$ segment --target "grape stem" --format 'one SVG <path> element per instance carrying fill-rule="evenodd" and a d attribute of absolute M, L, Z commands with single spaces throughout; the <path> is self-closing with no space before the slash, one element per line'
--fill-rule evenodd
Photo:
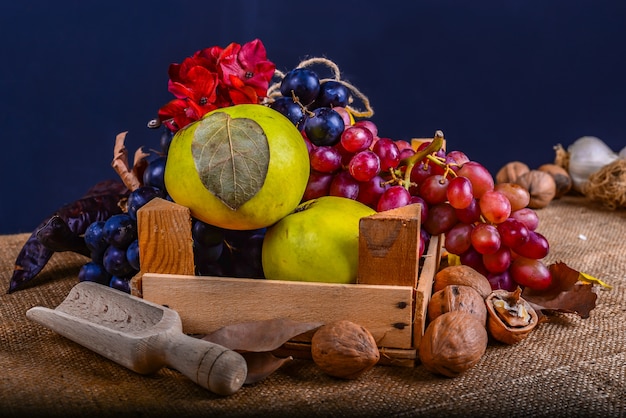
<path fill-rule="evenodd" d="M 431 154 L 438 151 L 443 147 L 444 137 L 443 132 L 440 130 L 436 131 L 433 139 L 428 146 L 427 146 L 422 150 L 416 152 L 415 154 L 400 161 L 399 166 L 406 166 L 403 183 L 405 188 L 408 190 L 410 186 L 410 179 L 412 170 L 416 164 L 426 158 Z"/>

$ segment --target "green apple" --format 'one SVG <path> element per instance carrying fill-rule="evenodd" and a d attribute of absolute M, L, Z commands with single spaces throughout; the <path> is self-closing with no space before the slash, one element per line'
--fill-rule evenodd
<path fill-rule="evenodd" d="M 192 216 L 214 226 L 235 230 L 247 230 L 263 228 L 273 224 L 291 212 L 301 201 L 308 179 L 310 168 L 308 151 L 301 134 L 285 116 L 267 106 L 252 104 L 243 104 L 218 109 L 208 113 L 201 119 L 187 126 L 176 133 L 169 148 L 164 177 L 166 189 L 175 202 L 189 208 Z"/>
<path fill-rule="evenodd" d="M 326 196 L 304 202 L 274 225 L 267 229 L 262 248 L 262 265 L 266 279 L 340 283 L 354 283 L 357 277 L 358 269 L 359 228 L 360 219 L 376 213 L 373 209 L 357 201 L 343 197 Z"/>

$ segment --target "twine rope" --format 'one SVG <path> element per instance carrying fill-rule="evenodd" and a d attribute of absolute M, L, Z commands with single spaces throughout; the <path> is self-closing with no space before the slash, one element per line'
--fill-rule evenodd
<path fill-rule="evenodd" d="M 363 118 L 372 118 L 374 111 L 369 100 L 357 87 L 345 80 L 341 80 L 341 72 L 338 66 L 330 59 L 318 57 L 302 60 L 295 68 L 305 68 L 320 65 L 327 67 L 332 74 L 332 78 L 324 78 L 320 79 L 320 83 L 328 81 L 335 81 L 348 88 L 352 95 L 360 101 L 364 109 L 358 108 L 353 105 L 354 100 L 351 96 L 346 108 L 353 116 Z M 267 94 L 268 103 L 272 102 L 277 98 L 281 96 L 280 90 L 280 86 L 285 74 L 279 70 L 275 70 L 274 79 L 276 80 L 269 86 Z"/>

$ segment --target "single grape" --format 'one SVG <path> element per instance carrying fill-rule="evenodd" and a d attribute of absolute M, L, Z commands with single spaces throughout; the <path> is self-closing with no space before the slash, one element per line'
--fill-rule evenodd
<path fill-rule="evenodd" d="M 329 195 L 349 198 L 355 200 L 358 198 L 359 190 L 359 182 L 351 176 L 350 172 L 344 171 L 340 171 L 334 175 L 330 185 L 329 191 Z"/>
<path fill-rule="evenodd" d="M 527 189 L 518 184 L 514 183 L 499 183 L 494 186 L 494 190 L 499 192 L 505 195 L 508 199 L 510 203 L 512 212 L 524 208 L 529 204 L 530 200 L 530 194 Z"/>
<path fill-rule="evenodd" d="M 532 259 L 541 259 L 547 256 L 549 252 L 549 244 L 547 239 L 541 234 L 535 231 L 529 231 L 528 240 L 520 245 L 512 248 L 518 254 L 524 257 Z"/>
<path fill-rule="evenodd" d="M 348 171 L 353 178 L 360 182 L 367 182 L 380 173 L 380 159 L 374 152 L 367 150 L 364 151 L 361 151 L 355 154 L 348 165 Z"/>
<path fill-rule="evenodd" d="M 528 241 L 529 231 L 525 225 L 519 221 L 513 218 L 509 218 L 496 226 L 500 235 L 502 244 L 510 248 L 517 248 Z"/>
<path fill-rule="evenodd" d="M 167 154 L 174 135 L 172 131 L 168 129 L 164 129 L 161 135 L 160 139 L 160 143 L 161 149 L 163 154 Z"/>
<path fill-rule="evenodd" d="M 423 181 L 419 186 L 419 194 L 429 205 L 433 205 L 445 202 L 447 199 L 447 193 L 449 181 L 447 178 L 439 174 L 435 174 L 423 180 Z"/>
<path fill-rule="evenodd" d="M 503 194 L 494 190 L 485 191 L 479 201 L 479 205 L 483 216 L 490 222 L 497 224 L 502 222 L 508 218 L 511 213 L 511 205 L 507 197 Z"/>
<path fill-rule="evenodd" d="M 130 286 L 130 277 L 126 277 L 112 276 L 109 282 L 109 286 L 112 288 L 116 289 L 129 294 L 131 293 Z"/>
<path fill-rule="evenodd" d="M 352 126 L 354 122 L 354 119 L 352 115 L 346 108 L 338 106 L 332 107 L 332 109 L 336 111 L 342 118 L 344 122 L 344 126 L 347 127 Z"/>
<path fill-rule="evenodd" d="M 422 228 L 420 228 L 420 238 L 418 254 L 420 258 L 421 257 L 425 254 L 424 253 L 428 247 L 431 237 L 429 233 L 427 232 Z"/>
<path fill-rule="evenodd" d="M 456 209 L 465 209 L 471 204 L 474 199 L 471 182 L 466 177 L 458 176 L 449 180 L 447 191 L 447 198 L 452 207 Z"/>
<path fill-rule="evenodd" d="M 304 130 L 308 139 L 316 146 L 329 145 L 334 145 L 338 143 L 344 130 L 345 126 L 343 119 L 337 112 L 330 108 L 322 107 L 314 110 L 313 115 L 309 116 L 304 125 Z"/>
<path fill-rule="evenodd" d="M 430 177 L 435 174 L 433 170 L 434 164 L 422 161 L 413 167 L 410 174 L 410 178 L 411 182 L 420 185 L 425 179 Z"/>
<path fill-rule="evenodd" d="M 377 205 L 377 211 L 380 212 L 400 207 L 403 207 L 409 204 L 411 197 L 408 191 L 402 186 L 398 185 L 394 185 L 385 190 L 382 195 L 381 195 Z"/>
<path fill-rule="evenodd" d="M 139 243 L 137 239 L 130 243 L 130 244 L 126 250 L 126 257 L 129 263 L 134 269 L 138 271 L 140 270 L 139 251 Z"/>
<path fill-rule="evenodd" d="M 532 231 L 536 230 L 539 224 L 539 218 L 537 214 L 533 209 L 529 208 L 523 208 L 516 211 L 511 212 L 511 217 L 523 223 L 528 229 L 528 230 Z"/>
<path fill-rule="evenodd" d="M 481 254 L 493 254 L 501 247 L 501 240 L 497 229 L 494 225 L 482 223 L 478 223 L 474 228 L 471 235 L 472 246 Z"/>
<path fill-rule="evenodd" d="M 131 242 L 137 239 L 137 226 L 136 221 L 131 218 L 131 216 L 126 213 L 113 215 L 105 221 L 103 228 L 103 235 L 106 242 L 113 246 L 123 249 L 126 249 Z"/>
<path fill-rule="evenodd" d="M 406 149 L 413 150 L 411 151 L 415 152 L 412 147 L 410 142 L 401 139 L 399 140 L 394 141 L 399 150 L 402 151 Z"/>
<path fill-rule="evenodd" d="M 103 265 L 107 272 L 114 276 L 126 277 L 136 271 L 130 264 L 126 256 L 126 249 L 121 249 L 110 244 L 103 256 Z"/>
<path fill-rule="evenodd" d="M 323 173 L 312 170 L 309 175 L 308 181 L 301 201 L 305 201 L 316 198 L 329 195 L 330 191 L 330 186 L 335 175 L 328 173 Z"/>
<path fill-rule="evenodd" d="M 339 170 L 342 165 L 342 157 L 339 151 L 336 147 L 326 146 L 318 146 L 310 152 L 310 164 L 312 169 L 322 173 L 333 173 Z"/>
<path fill-rule="evenodd" d="M 461 151 L 456 150 L 452 150 L 446 154 L 445 158 L 445 162 L 453 171 L 458 172 L 461 166 L 470 161 L 466 154 Z"/>
<path fill-rule="evenodd" d="M 95 282 L 100 284 L 107 285 L 109 283 L 111 276 L 105 269 L 102 264 L 98 263 L 92 261 L 87 263 L 82 266 L 78 274 L 78 279 L 80 282 L 85 281 Z"/>
<path fill-rule="evenodd" d="M 552 282 L 552 276 L 548 268 L 540 260 L 525 258 L 527 257 L 517 257 L 512 263 L 510 269 L 511 276 L 515 282 L 522 286 L 535 290 L 544 290 L 550 286 Z"/>
<path fill-rule="evenodd" d="M 410 157 L 414 155 L 416 151 L 411 148 L 405 148 L 400 150 L 399 159 L 401 161 Z M 395 142 L 399 142 L 401 141 L 397 141 Z"/>
<path fill-rule="evenodd" d="M 488 273 L 486 277 L 489 282 L 491 286 L 492 290 L 496 290 L 500 289 L 505 290 L 511 292 L 515 290 L 518 286 L 518 285 L 512 278 L 509 270 L 500 273 Z"/>
<path fill-rule="evenodd" d="M 502 273 L 507 271 L 511 263 L 511 252 L 508 247 L 500 246 L 500 248 L 493 253 L 487 254 L 483 254 L 483 264 L 487 270 L 491 273 Z"/>
<path fill-rule="evenodd" d="M 381 163 L 381 171 L 389 171 L 389 169 L 397 167 L 400 160 L 399 158 L 400 152 L 397 146 L 393 140 L 389 138 L 380 138 L 372 145 L 372 151 L 377 154 L 380 159 Z"/>
<path fill-rule="evenodd" d="M 375 139 L 378 135 L 378 129 L 375 123 L 370 120 L 364 119 L 362 120 L 356 121 L 353 126 L 360 127 L 364 127 L 369 130 L 372 134 Z"/>
<path fill-rule="evenodd" d="M 445 234 L 445 249 L 452 254 L 461 255 L 470 249 L 471 245 L 471 233 L 473 229 L 473 225 L 459 222 Z"/>
<path fill-rule="evenodd" d="M 427 220 L 421 224 L 428 233 L 432 235 L 437 235 L 448 232 L 451 228 L 459 222 L 456 211 L 448 202 L 438 204 L 429 206 Z"/>
<path fill-rule="evenodd" d="M 278 98 L 270 104 L 271 108 L 277 111 L 286 117 L 299 129 L 303 126 L 306 119 L 306 114 L 301 104 L 295 102 L 291 96 L 283 96 Z"/>
<path fill-rule="evenodd" d="M 340 138 L 341 144 L 346 151 L 354 153 L 368 149 L 373 141 L 373 135 L 366 127 L 350 126 L 343 131 Z"/>
<path fill-rule="evenodd" d="M 303 105 L 311 104 L 317 97 L 320 91 L 320 83 L 319 76 L 312 70 L 305 68 L 297 68 L 291 70 L 284 76 L 280 86 L 280 91 L 282 96 L 289 97 L 296 96 Z"/>
<path fill-rule="evenodd" d="M 359 192 L 357 198 L 358 201 L 374 209 L 376 209 L 378 201 L 385 190 L 389 188 L 389 185 L 385 183 L 384 179 L 380 175 L 376 175 L 371 179 L 369 181 L 360 183 L 359 186 Z"/>
<path fill-rule="evenodd" d="M 318 95 L 312 107 L 312 108 L 325 107 L 344 107 L 348 105 L 349 97 L 349 91 L 347 87 L 338 81 L 332 80 L 321 82 Z"/>
<path fill-rule="evenodd" d="M 210 247 L 216 245 L 220 243 L 224 240 L 224 231 L 223 229 L 210 224 L 204 222 L 194 218 L 192 222 L 192 238 L 195 244 L 205 247 Z"/>
<path fill-rule="evenodd" d="M 129 194 L 127 201 L 127 213 L 133 220 L 137 221 L 137 211 L 147 203 L 155 198 L 163 198 L 165 197 L 162 190 L 152 186 L 143 186 L 136 189 Z"/>
<path fill-rule="evenodd" d="M 471 202 L 466 208 L 460 209 L 455 209 L 458 218 L 461 222 L 470 224 L 475 223 L 480 221 L 481 214 L 479 205 L 478 200 L 474 198 Z"/>
<path fill-rule="evenodd" d="M 424 200 L 424 199 L 419 196 L 415 195 L 412 195 L 410 199 L 410 204 L 420 204 L 420 222 L 425 222 L 428 217 L 428 205 Z M 420 229 L 423 230 L 423 228 Z"/>
<path fill-rule="evenodd" d="M 84 236 L 84 240 L 86 245 L 90 251 L 92 260 L 97 263 L 102 263 L 102 258 L 106 249 L 109 245 L 104 235 L 104 229 L 105 221 L 96 221 L 89 225 L 85 231 Z"/>
<path fill-rule="evenodd" d="M 489 274 L 484 265 L 483 262 L 482 254 L 477 251 L 473 246 L 469 250 L 459 256 L 461 264 L 466 265 L 472 268 L 485 276 Z"/>
<path fill-rule="evenodd" d="M 162 156 L 152 159 L 148 164 L 144 172 L 143 177 L 143 185 L 155 187 L 161 190 L 166 195 L 166 189 L 164 181 L 164 177 L 166 161 L 166 157 Z"/>
<path fill-rule="evenodd" d="M 468 161 L 458 170 L 457 174 L 468 178 L 472 184 L 473 192 L 474 196 L 479 200 L 486 191 L 493 190 L 494 186 L 494 182 L 493 178 L 487 169 L 479 163 L 474 161 Z"/>

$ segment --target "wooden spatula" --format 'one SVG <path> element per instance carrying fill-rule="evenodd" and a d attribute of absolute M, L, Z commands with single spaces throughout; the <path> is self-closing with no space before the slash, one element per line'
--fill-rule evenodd
<path fill-rule="evenodd" d="M 218 395 L 229 395 L 240 389 L 246 379 L 247 367 L 245 359 L 238 353 L 219 345 L 191 337 L 182 332 L 182 324 L 178 312 L 103 285 L 90 282 L 80 282 L 72 288 L 65 300 L 54 309 L 38 306 L 30 309 L 25 313 L 28 318 L 101 355 L 140 374 L 153 373 L 165 366 L 175 369 L 203 387 Z"/>

